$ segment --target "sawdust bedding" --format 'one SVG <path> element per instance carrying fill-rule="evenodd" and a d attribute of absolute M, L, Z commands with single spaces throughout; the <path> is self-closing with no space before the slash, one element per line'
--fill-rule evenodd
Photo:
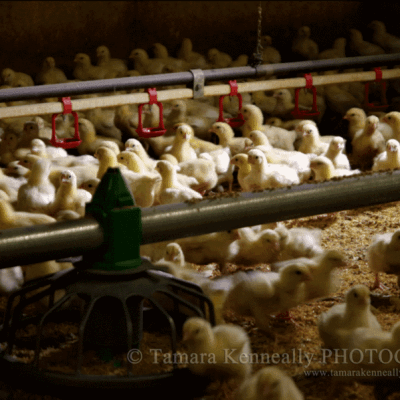
<path fill-rule="evenodd" d="M 251 340 L 253 353 L 267 355 L 257 364 L 252 364 L 255 370 L 267 365 L 277 365 L 294 378 L 307 399 L 311 400 L 340 399 L 365 400 L 374 399 L 374 387 L 352 380 L 344 382 L 340 380 L 322 376 L 306 377 L 305 371 L 332 371 L 337 367 L 333 357 L 328 357 L 323 364 L 321 346 L 316 325 L 316 319 L 319 314 L 334 305 L 343 301 L 344 293 L 354 284 L 367 284 L 370 288 L 374 277 L 366 262 L 366 250 L 375 234 L 393 231 L 399 228 L 398 216 L 400 211 L 400 201 L 383 205 L 288 221 L 283 222 L 288 227 L 314 227 L 322 229 L 322 247 L 342 250 L 348 258 L 348 267 L 340 271 L 341 287 L 330 298 L 302 305 L 292 311 L 295 324 L 289 321 L 277 320 L 272 321 L 273 337 L 267 335 L 256 328 L 251 318 L 240 317 L 228 312 L 224 315 L 227 321 L 241 325 L 248 333 Z M 48 349 L 42 351 L 41 365 L 53 370 L 68 373 L 73 373 L 77 338 L 77 326 L 66 323 L 47 328 Z M 400 294 L 396 276 L 382 274 L 382 281 L 387 287 L 385 291 L 373 290 L 372 302 L 378 319 L 384 329 L 389 330 L 399 319 L 398 299 Z M 82 373 L 124 375 L 123 363 L 101 361 L 94 352 L 86 352 L 83 360 Z M 29 326 L 18 334 L 20 342 L 13 354 L 20 362 L 30 362 L 33 357 L 33 346 L 29 345 L 29 340 L 35 331 Z M 159 348 L 167 348 L 170 337 L 161 333 L 145 332 L 141 350 L 146 354 L 146 349 Z M 159 365 L 145 359 L 139 367 L 131 369 L 134 374 L 155 374 L 173 368 L 166 364 Z M 216 400 L 229 400 L 233 398 L 235 383 L 228 383 L 211 397 Z M 19 389 L 14 391 L 14 398 L 23 399 L 42 399 L 51 400 L 55 397 L 29 394 Z M 249 267 L 228 265 L 228 273 L 241 269 L 255 268 L 268 271 L 269 265 L 260 264 Z M 6 300 L 4 296 L 0 300 L 0 318 L 4 315 Z M 388 399 L 400 399 L 400 394 L 394 393 Z M 56 347 L 57 339 L 63 344 Z M 0 395 L 3 388 L 3 382 L 0 386 Z M 185 350 L 178 346 L 178 352 Z M 193 266 L 198 270 L 202 266 Z M 312 361 L 306 358 L 312 355 Z M 217 269 L 215 275 L 221 274 Z"/>

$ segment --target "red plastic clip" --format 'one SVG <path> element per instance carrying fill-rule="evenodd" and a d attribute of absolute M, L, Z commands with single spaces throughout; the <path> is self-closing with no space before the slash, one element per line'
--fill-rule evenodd
<path fill-rule="evenodd" d="M 223 115 L 223 100 L 226 96 L 227 95 L 222 95 L 219 99 L 219 116 L 217 122 L 225 122 L 229 124 L 232 128 L 237 128 L 243 125 L 245 121 L 244 120 L 242 113 L 238 112 L 238 113 L 237 117 L 229 118 L 224 118 Z M 241 110 L 242 106 L 242 97 L 240 93 L 238 93 L 238 86 L 236 80 L 230 80 L 229 83 L 231 90 L 229 96 L 237 96 L 239 100 L 239 110 Z"/>
<path fill-rule="evenodd" d="M 318 116 L 320 113 L 317 107 L 317 94 L 316 89 L 313 85 L 313 79 L 311 74 L 305 74 L 304 77 L 306 80 L 306 85 L 304 89 L 311 89 L 313 93 L 313 103 L 311 111 L 307 110 L 299 110 L 299 91 L 303 88 L 295 88 L 295 108 L 291 113 L 295 118 L 304 119 L 309 117 Z"/>
<path fill-rule="evenodd" d="M 52 114 L 52 136 L 50 142 L 54 147 L 61 147 L 65 149 L 75 148 L 79 146 L 82 142 L 80 138 L 79 133 L 78 116 L 76 112 L 72 111 L 72 105 L 70 97 L 63 97 L 59 100 L 63 102 L 64 110 L 61 114 L 72 114 L 74 117 L 74 124 L 75 132 L 73 138 L 66 138 L 58 139 L 56 136 L 55 119 L 60 114 Z"/>
<path fill-rule="evenodd" d="M 161 136 L 167 132 L 164 126 L 163 117 L 163 107 L 161 102 L 157 101 L 157 92 L 155 88 L 148 88 L 147 91 L 151 100 L 147 103 L 143 103 L 139 105 L 138 110 L 138 127 L 136 131 L 140 137 L 145 137 L 145 138 Z M 142 122 L 142 109 L 145 104 L 151 105 L 156 104 L 159 108 L 159 127 L 143 127 Z"/>
<path fill-rule="evenodd" d="M 387 102 L 386 95 L 386 82 L 382 80 L 382 71 L 380 67 L 376 67 L 378 68 L 374 68 L 375 74 L 376 72 L 376 77 L 375 81 L 376 83 L 380 83 L 381 93 L 381 104 L 372 102 L 371 104 L 369 101 L 369 88 L 370 82 L 366 82 L 365 85 L 365 92 L 364 107 L 366 111 L 376 111 L 388 109 L 389 105 Z"/>

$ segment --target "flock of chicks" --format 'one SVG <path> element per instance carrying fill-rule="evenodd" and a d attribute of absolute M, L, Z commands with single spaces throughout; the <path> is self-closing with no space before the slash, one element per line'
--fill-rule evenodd
<path fill-rule="evenodd" d="M 239 130 L 233 130 L 227 122 L 215 122 L 219 113 L 215 99 L 175 100 L 164 103 L 164 121 L 167 132 L 164 136 L 144 139 L 137 136 L 138 118 L 137 104 L 79 113 L 79 130 L 82 141 L 75 154 L 49 145 L 51 134 L 50 117 L 8 118 L 0 121 L 3 132 L 0 148 L 0 229 L 50 223 L 84 216 L 86 203 L 90 202 L 98 184 L 109 167 L 119 167 L 139 207 L 147 207 L 204 198 L 210 191 L 231 191 L 238 184 L 242 191 L 263 190 L 357 174 L 366 171 L 392 170 L 400 167 L 400 112 L 396 111 L 368 116 L 361 107 L 364 94 L 364 87 L 356 82 L 351 84 L 331 85 L 319 90 L 318 103 L 321 114 L 314 119 L 304 120 L 293 119 L 293 91 L 288 89 L 245 94 L 241 112 L 245 122 Z M 244 329 L 224 323 L 224 311 L 230 310 L 239 315 L 253 317 L 258 328 L 271 335 L 270 321 L 274 316 L 290 319 L 289 310 L 303 303 L 326 297 L 337 290 L 336 269 L 346 264 L 343 254 L 335 250 L 324 250 L 321 246 L 321 230 L 301 228 L 286 229 L 282 224 L 271 224 L 177 240 L 176 242 L 141 246 L 141 255 L 177 277 L 196 282 L 213 301 L 216 313 L 217 327 L 200 318 L 189 318 L 183 326 L 183 341 L 190 353 L 215 354 L 216 364 L 193 364 L 188 367 L 196 374 L 226 378 L 236 378 L 239 385 L 236 394 L 237 400 L 254 400 L 263 398 L 302 399 L 302 395 L 290 377 L 275 367 L 262 368 L 253 375 L 250 363 L 224 363 L 224 349 L 233 349 L 232 358 L 236 361 L 252 351 L 250 341 Z M 97 48 L 98 65 L 92 65 L 88 55 L 79 52 L 75 58 L 74 78 L 78 80 L 102 79 L 180 71 L 192 68 L 220 68 L 247 65 L 247 56 L 241 56 L 235 61 L 227 54 L 211 48 L 206 57 L 192 51 L 191 39 L 184 39 L 177 58 L 169 57 L 166 47 L 158 43 L 154 45 L 155 58 L 150 58 L 144 49 L 135 49 L 130 53 L 136 69 L 128 71 L 126 61 L 111 58 L 107 46 Z M 358 284 L 348 291 L 345 302 L 320 315 L 316 325 L 325 346 L 332 349 L 357 348 L 395 349 L 398 344 L 398 324 L 389 332 L 384 332 L 369 309 L 369 289 Z M 378 272 L 397 273 L 400 231 L 375 236 L 367 252 L 369 265 L 376 274 L 375 287 L 380 287 Z M 383 22 L 373 21 L 374 44 L 363 41 L 360 31 L 351 29 L 350 49 L 361 56 L 400 51 L 400 39 L 386 33 Z M 68 263 L 51 261 L 30 267 L 0 269 L 0 289 L 5 293 L 14 292 L 26 280 L 73 266 Z M 310 28 L 301 27 L 291 50 L 307 60 L 345 57 L 346 38 L 336 39 L 333 49 L 319 52 L 317 44 L 310 39 Z M 340 136 L 320 135 L 320 122 L 327 107 L 348 119 L 348 129 Z M 56 67 L 53 57 L 47 57 L 35 81 L 38 85 L 69 82 L 64 72 Z M 34 85 L 31 76 L 7 68 L 2 71 L 3 88 Z M 271 264 L 272 272 L 250 271 L 227 274 L 226 264 L 251 265 L 262 262 Z M 69 115 L 59 115 L 56 128 L 58 137 L 72 137 L 75 131 Z M 271 37 L 264 36 L 264 62 L 280 63 L 280 53 L 271 46 Z M 191 268 L 191 262 L 200 265 L 219 263 L 224 277 L 211 279 L 212 268 L 200 274 Z M 144 124 L 156 128 L 160 122 L 158 106 L 144 107 Z M 238 111 L 237 99 L 227 97 L 224 102 L 225 117 L 234 116 Z M 308 110 L 313 103 L 309 93 L 301 93 L 299 106 Z M 24 104 L 29 102 L 11 102 L 0 106 Z"/>

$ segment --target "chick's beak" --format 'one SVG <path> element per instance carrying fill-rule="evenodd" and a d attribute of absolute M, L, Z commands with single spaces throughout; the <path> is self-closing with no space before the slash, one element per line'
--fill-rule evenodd
<path fill-rule="evenodd" d="M 311 274 L 304 274 L 304 281 L 312 281 L 312 277 Z"/>

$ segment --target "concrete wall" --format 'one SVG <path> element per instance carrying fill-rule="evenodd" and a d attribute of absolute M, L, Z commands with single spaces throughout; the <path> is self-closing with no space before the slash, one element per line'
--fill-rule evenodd
<path fill-rule="evenodd" d="M 242 53 L 250 55 L 255 51 L 259 1 L 66 1 L 4 1 L 0 3 L 1 59 L 1 69 L 7 67 L 34 75 L 38 70 L 44 58 L 50 55 L 55 57 L 57 63 L 72 79 L 73 59 L 76 53 L 84 52 L 90 55 L 94 64 L 96 47 L 104 43 L 110 48 L 112 56 L 126 59 L 133 48 L 140 47 L 149 50 L 153 43 L 160 42 L 166 45 L 171 54 L 175 55 L 184 37 L 191 37 L 195 50 L 203 53 L 213 46 L 236 56 Z M 385 2 L 373 8 L 360 1 L 263 1 L 262 32 L 272 36 L 275 45 L 284 54 L 290 47 L 294 34 L 299 27 L 305 24 L 311 26 L 313 38 L 319 43 L 321 50 L 329 48 L 336 37 L 347 36 L 349 27 L 357 27 L 367 34 L 366 24 L 373 19 L 385 20 L 389 32 L 400 34 L 398 26 L 387 17 L 400 9 L 394 2 Z"/>

